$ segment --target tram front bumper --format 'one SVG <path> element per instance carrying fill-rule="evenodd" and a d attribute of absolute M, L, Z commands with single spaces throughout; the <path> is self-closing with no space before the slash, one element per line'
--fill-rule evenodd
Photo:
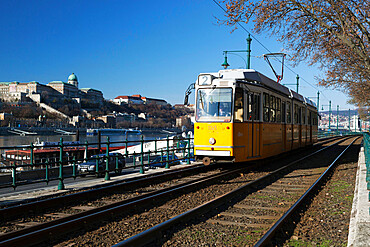
<path fill-rule="evenodd" d="M 211 156 L 209 157 L 216 156 L 229 156 L 231 155 L 231 151 L 217 150 L 196 150 L 195 153 L 195 155 L 200 156 Z"/>

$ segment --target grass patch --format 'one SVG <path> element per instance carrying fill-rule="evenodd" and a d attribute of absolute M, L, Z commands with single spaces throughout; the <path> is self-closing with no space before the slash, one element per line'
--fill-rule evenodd
<path fill-rule="evenodd" d="M 289 246 L 296 247 L 309 247 L 314 246 L 310 243 L 306 242 L 302 240 L 293 240 L 291 239 L 288 244 Z"/>
<path fill-rule="evenodd" d="M 335 181 L 337 182 L 333 182 L 333 185 L 332 183 L 330 191 L 333 192 L 337 193 L 342 192 L 347 189 L 347 188 L 351 186 L 352 185 L 344 181 Z"/>
<path fill-rule="evenodd" d="M 311 247 L 315 246 L 324 247 L 328 247 L 333 246 L 333 242 L 330 240 L 324 240 L 320 243 L 319 241 L 314 241 L 318 244 L 314 244 L 310 242 L 308 242 L 301 240 L 295 240 L 291 239 L 288 243 L 289 246 L 296 247 Z"/>
<path fill-rule="evenodd" d="M 331 240 L 325 240 L 318 245 L 318 246 L 323 247 L 328 247 L 333 246 L 333 244 Z"/>

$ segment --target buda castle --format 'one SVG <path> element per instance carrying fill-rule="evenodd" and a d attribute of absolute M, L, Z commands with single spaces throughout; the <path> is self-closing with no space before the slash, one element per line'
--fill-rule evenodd
<path fill-rule="evenodd" d="M 87 104 L 102 105 L 104 100 L 102 91 L 90 88 L 78 88 L 78 80 L 76 75 L 73 72 L 68 78 L 68 82 L 58 81 L 53 81 L 45 85 L 35 81 L 27 82 L 0 82 L 0 97 L 3 102 L 17 102 L 17 103 L 33 101 L 37 103 L 51 101 L 54 103 L 61 103 L 71 100 L 79 104 L 83 101 Z"/>

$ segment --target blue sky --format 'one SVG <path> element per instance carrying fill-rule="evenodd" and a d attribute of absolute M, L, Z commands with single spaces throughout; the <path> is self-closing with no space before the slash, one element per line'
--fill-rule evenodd
<path fill-rule="evenodd" d="M 14 0 L 10 1 L 2 0 L 0 4 L 0 31 L 2 35 L 0 42 L 0 81 L 17 81 L 21 82 L 36 81 L 45 84 L 54 80 L 67 81 L 68 75 L 73 72 L 78 76 L 80 88 L 94 88 L 103 91 L 105 99 L 110 99 L 120 95 L 140 94 L 149 97 L 165 99 L 171 104 L 182 103 L 185 91 L 190 83 L 194 82 L 200 72 L 215 72 L 222 69 L 223 57 L 222 50 L 238 50 L 246 48 L 247 33 L 241 29 L 231 32 L 233 28 L 218 25 L 215 17 L 223 18 L 223 12 L 212 0 L 182 1 L 165 0 L 161 1 L 137 1 L 115 0 L 106 1 L 58 0 Z M 299 92 L 308 97 L 316 97 L 318 89 L 323 92 L 320 96 L 320 107 L 332 100 L 332 106 L 340 105 L 340 109 L 354 108 L 346 104 L 346 96 L 335 90 L 322 88 L 314 88 L 301 79 Z M 295 68 L 291 67 L 295 74 L 285 69 L 283 84 L 295 83 L 296 72 L 305 80 L 316 86 L 315 76 L 320 75 L 320 71 L 303 63 Z M 273 73 L 261 56 L 268 52 L 253 39 L 251 67 L 274 79 Z M 284 48 L 284 44 L 276 41 L 275 37 L 252 34 L 272 52 L 279 52 Z M 238 56 L 229 55 L 230 68 L 244 68 L 244 61 Z M 243 24 L 250 31 L 252 26 Z"/>

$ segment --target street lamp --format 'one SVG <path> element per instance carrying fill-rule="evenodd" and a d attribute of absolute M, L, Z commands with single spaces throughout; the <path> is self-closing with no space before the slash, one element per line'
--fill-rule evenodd
<path fill-rule="evenodd" d="M 307 97 L 310 99 L 317 99 L 317 105 L 316 106 L 319 111 L 319 97 L 320 93 L 318 90 L 317 95 L 317 97 Z"/>
<path fill-rule="evenodd" d="M 250 38 L 250 34 L 249 34 L 247 39 L 247 50 L 239 50 L 227 51 L 223 51 L 225 59 L 223 64 L 220 65 L 226 69 L 230 66 L 227 61 L 227 53 L 233 53 L 246 52 L 247 54 L 247 56 L 246 69 L 250 69 L 250 55 L 251 51 L 250 46 L 251 48 L 251 43 L 252 39 Z"/>
<path fill-rule="evenodd" d="M 350 124 L 351 122 L 351 113 L 350 108 L 348 114 L 349 122 L 349 126 L 348 124 L 349 132 L 351 132 Z"/>
<path fill-rule="evenodd" d="M 339 105 L 337 105 L 337 130 L 336 131 L 338 136 L 338 131 L 339 117 Z"/>
<path fill-rule="evenodd" d="M 299 86 L 299 80 L 300 78 L 298 74 L 297 73 L 296 80 L 296 84 L 283 84 L 284 86 L 289 85 L 296 85 L 296 91 L 298 94 Z"/>
<path fill-rule="evenodd" d="M 324 110 L 324 106 L 329 106 L 329 122 L 328 129 L 330 132 L 331 124 L 331 101 L 329 101 L 329 105 L 322 105 L 322 110 Z"/>
<path fill-rule="evenodd" d="M 227 61 L 227 51 L 224 51 L 225 58 L 224 63 L 220 66 L 223 66 L 226 70 L 228 66 L 230 66 Z"/>

